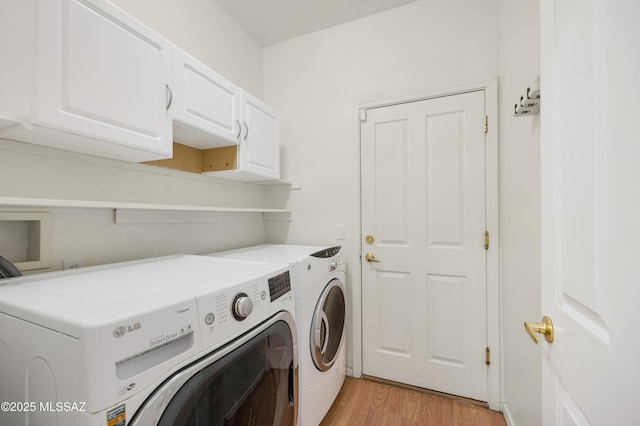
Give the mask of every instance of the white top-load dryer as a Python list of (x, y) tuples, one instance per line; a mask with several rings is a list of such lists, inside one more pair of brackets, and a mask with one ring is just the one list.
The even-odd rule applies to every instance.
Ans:
[[(0, 402), (0, 425), (149, 425), (216, 424), (222, 420), (246, 424), (295, 424), (297, 413), (297, 336), (294, 319), (295, 312), (289, 265), (285, 263), (181, 255), (0, 281)], [(258, 411), (262, 418), (248, 421)]]
[(265, 244), (211, 254), (227, 258), (258, 259), (276, 261), (286, 261), (291, 265), (293, 286), (296, 297), (296, 322), (298, 330), (300, 370), (300, 384), (298, 426), (314, 426), (320, 423), (333, 403), (343, 384), (345, 375), (345, 351), (344, 332), (346, 311), (345, 270), (343, 255), (339, 246), (330, 248), (311, 246), (271, 244)]

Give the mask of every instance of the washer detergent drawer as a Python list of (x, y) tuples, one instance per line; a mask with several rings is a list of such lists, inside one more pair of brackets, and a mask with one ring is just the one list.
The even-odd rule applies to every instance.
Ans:
[(99, 324), (98, 320), (84, 330), (79, 339), (81, 355), (79, 359), (85, 361), (79, 366), (79, 394), (87, 396), (87, 411), (96, 412), (128, 398), (160, 379), (179, 363), (192, 357), (200, 351), (200, 338), (197, 328), (198, 315), (195, 297), (182, 294), (171, 294), (156, 297), (171, 299), (163, 307), (150, 312), (131, 315), (135, 309), (123, 310), (124, 315), (114, 319), (111, 312), (108, 323)]

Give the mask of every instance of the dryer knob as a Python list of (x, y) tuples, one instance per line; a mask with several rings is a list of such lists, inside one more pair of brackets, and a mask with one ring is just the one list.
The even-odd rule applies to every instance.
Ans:
[(243, 320), (250, 315), (253, 309), (253, 303), (251, 299), (248, 295), (244, 293), (239, 293), (234, 299), (232, 307), (232, 312), (234, 316), (237, 320)]

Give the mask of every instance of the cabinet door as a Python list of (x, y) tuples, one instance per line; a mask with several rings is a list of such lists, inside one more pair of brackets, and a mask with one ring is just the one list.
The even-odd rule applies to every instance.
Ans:
[[(37, 124), (128, 147), (132, 147), (158, 154), (171, 154), (172, 132), (169, 108), (171, 101), (171, 45), (164, 39), (107, 1), (101, 0), (47, 0), (39, 2), (37, 96), (33, 121)], [(93, 149), (82, 144), (102, 144), (98, 141), (78, 139), (77, 146), (69, 149), (92, 153)], [(95, 151), (104, 152), (104, 145)]]
[(174, 102), (173, 107), (173, 121), (180, 124), (174, 128), (174, 140), (183, 144), (203, 149), (226, 145), (236, 144), (238, 140), (240, 131), (239, 106), (240, 89), (180, 49), (174, 48), (173, 62), (174, 66), (173, 79)]
[(279, 115), (276, 111), (253, 96), (243, 91), (242, 95), (243, 129), (240, 141), (239, 154), (239, 171), (250, 173), (270, 179), (279, 179), (280, 174), (279, 153)]

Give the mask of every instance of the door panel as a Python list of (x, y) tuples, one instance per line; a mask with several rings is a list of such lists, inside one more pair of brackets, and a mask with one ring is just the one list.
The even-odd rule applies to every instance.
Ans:
[(402, 356), (409, 356), (411, 349), (411, 327), (406, 325), (411, 324), (411, 307), (409, 298), (403, 296), (411, 291), (410, 282), (410, 275), (406, 273), (402, 273), (383, 271), (378, 273), (377, 280), (377, 286), (379, 294), (377, 299), (379, 302), (378, 310), (385, 321), (381, 323), (379, 330), (380, 334), (377, 338), (379, 341), (379, 350), (391, 354)]
[(544, 100), (541, 106), (542, 224), (542, 314), (551, 317), (555, 330), (553, 343), (542, 342), (542, 361), (543, 421), (545, 425), (624, 424), (640, 424), (640, 415), (636, 408), (640, 388), (638, 358), (640, 354), (636, 326), (640, 319), (636, 305), (640, 295), (637, 279), (638, 244), (640, 207), (639, 173), (640, 149), (637, 138), (637, 119), (640, 109), (628, 94), (640, 71), (640, 58), (628, 52), (638, 52), (640, 33), (636, 21), (640, 15), (640, 4), (635, 1), (608, 2), (601, 0), (544, 0), (541, 4), (541, 60), (541, 94)]
[(377, 237), (382, 245), (408, 245), (407, 230), (408, 208), (407, 175), (397, 172), (406, 169), (405, 164), (407, 153), (407, 120), (399, 120), (379, 123), (376, 128), (375, 147), (376, 155), (376, 166), (377, 176), (374, 184), (376, 189), (376, 219)]
[(462, 244), (462, 210), (464, 195), (464, 190), (461, 180), (464, 165), (462, 127), (465, 119), (459, 111), (426, 118), (427, 132), (426, 176), (427, 182), (427, 242), (430, 247)]
[(368, 110), (366, 120), (361, 126), (362, 162), (362, 213), (363, 235), (374, 235), (375, 243), (363, 245), (363, 260), (367, 253), (374, 253), (377, 262), (363, 261), (363, 370), (364, 374), (487, 401), (487, 371), (483, 356), (487, 346), (486, 327), (486, 253), (484, 247), (485, 217), (485, 149), (482, 122), (484, 115), (484, 91), (468, 93)]
[[(454, 366), (464, 366), (462, 351), (462, 343), (458, 337), (463, 335), (462, 324), (462, 298), (465, 281), (465, 277), (427, 275), (428, 291), (427, 295), (428, 329), (428, 360), (435, 362), (444, 363)], [(446, 323), (446, 327), (441, 326)]]

